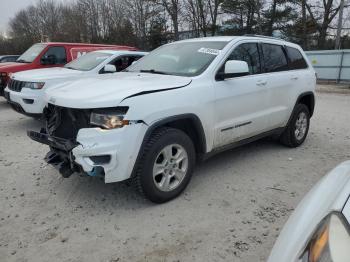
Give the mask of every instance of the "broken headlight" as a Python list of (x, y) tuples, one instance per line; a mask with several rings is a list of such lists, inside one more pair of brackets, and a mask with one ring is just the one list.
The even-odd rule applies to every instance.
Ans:
[(23, 86), (24, 88), (37, 89), (42, 89), (44, 87), (45, 83), (43, 82), (25, 82), (24, 86)]
[(127, 113), (128, 107), (116, 107), (118, 108), (99, 109), (93, 110), (90, 117), (90, 124), (96, 126), (106, 129), (111, 129), (120, 128), (130, 124), (132, 122), (124, 119), (125, 114)]
[(350, 237), (349, 226), (345, 219), (339, 214), (333, 213), (323, 220), (321, 224), (317, 230), (314, 234), (305, 251), (301, 258), (303, 262), (345, 262), (349, 261), (350, 255)]

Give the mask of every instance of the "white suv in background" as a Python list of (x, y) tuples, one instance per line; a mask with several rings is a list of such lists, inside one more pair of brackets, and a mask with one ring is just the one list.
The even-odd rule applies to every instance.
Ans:
[(189, 182), (197, 160), (204, 159), (218, 152), (271, 135), (279, 136), (281, 142), (290, 147), (300, 146), (308, 134), (310, 119), (314, 112), (316, 79), (315, 72), (299, 45), (272, 38), (247, 36), (245, 37), (212, 37), (175, 42), (160, 47), (131, 66), (125, 72), (74, 81), (62, 87), (48, 90), (46, 100), (49, 104), (44, 113), (48, 125), (40, 132), (28, 131), (28, 135), (34, 140), (49, 145), (51, 150), (46, 157), (46, 161), (58, 168), (61, 174), (66, 178), (75, 172), (83, 172), (91, 176), (103, 176), (106, 183), (116, 182), (131, 179), (143, 195), (154, 202), (160, 203), (168, 201), (179, 195), (186, 187)]
[(140, 58), (147, 54), (146, 52), (126, 51), (100, 50), (85, 54), (67, 64), (63, 67), (57, 67), (53, 68), (29, 70), (13, 74), (9, 83), (5, 90), (9, 93), (7, 100), (17, 112), (36, 117), (40, 117), (46, 104), (44, 100), (44, 92), (50, 88), (58, 84), (63, 84), (68, 81), (85, 77), (101, 74), (112, 73), (122, 71)]

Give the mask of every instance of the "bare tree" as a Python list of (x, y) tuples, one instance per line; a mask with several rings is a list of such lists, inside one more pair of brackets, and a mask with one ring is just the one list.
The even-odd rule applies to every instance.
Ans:
[(129, 14), (129, 18), (135, 29), (136, 33), (139, 37), (140, 41), (139, 43), (142, 48), (147, 48), (147, 33), (149, 30), (149, 25), (151, 18), (159, 14), (159, 10), (158, 6), (155, 1), (149, 0), (126, 0), (126, 6), (128, 10)]
[(208, 2), (208, 6), (210, 15), (211, 25), (211, 34), (213, 37), (216, 33), (217, 29), (217, 21), (219, 9), (220, 5), (222, 4), (224, 0), (207, 0)]
[(179, 0), (161, 0), (161, 3), (170, 17), (174, 31), (174, 40), (178, 40), (179, 38), (179, 19), (180, 11), (182, 6), (182, 2)]
[(328, 30), (330, 25), (339, 12), (340, 6), (339, 4), (335, 4), (334, 0), (323, 0), (321, 5), (317, 0), (316, 4), (306, 3), (306, 6), (309, 14), (314, 23), (317, 25), (317, 29), (319, 33), (318, 42), (318, 48), (323, 49), (324, 49), (326, 43), (327, 33)]
[[(208, 29), (210, 28), (210, 9), (209, 4), (210, 6), (210, 0), (185, 0), (185, 11), (186, 9), (185, 15), (191, 26), (191, 30), (193, 30), (194, 31), (196, 36), (197, 36), (201, 35), (205, 37), (208, 33)], [(215, 22), (216, 24), (217, 14), (214, 13), (217, 12), (217, 11), (213, 5), (212, 8), (213, 14), (212, 18)]]
[(306, 50), (307, 48), (307, 22), (306, 5), (306, 0), (301, 0), (302, 14), (302, 38), (303, 46)]
[[(350, 24), (349, 4), (343, 0), (224, 0), (79, 0), (62, 2), (53, 0), (39, 0), (36, 4), (28, 7), (15, 14), (9, 24), (9, 38), (0, 38), (0, 47), (9, 49), (9, 46), (22, 51), (33, 43), (46, 40), (76, 42), (112, 43), (117, 44), (135, 45), (143, 49), (153, 48), (170, 40), (170, 36), (176, 40), (183, 37), (195, 37), (220, 34), (236, 34), (255, 33), (272, 35), (275, 30), (280, 31), (283, 36), (301, 44), (306, 48), (318, 48), (322, 49), (335, 45), (335, 39), (334, 34), (337, 29), (335, 19), (339, 13), (340, 3), (344, 1), (344, 23), (343, 32), (349, 32)], [(344, 47), (350, 47), (350, 38), (343, 33), (341, 40)], [(180, 34), (184, 29), (189, 29), (184, 34)], [(317, 47), (313, 40), (317, 37)]]
[(267, 34), (271, 36), (273, 32), (274, 28), (273, 27), (275, 22), (277, 6), (278, 2), (278, 0), (272, 0), (270, 12), (270, 18), (268, 24), (267, 30)]
[(59, 2), (51, 0), (40, 0), (36, 5), (36, 14), (38, 19), (40, 23), (40, 27), (42, 31), (42, 36), (43, 40), (46, 38), (52, 41), (61, 40), (61, 30), (60, 30), (62, 19), (62, 6)]

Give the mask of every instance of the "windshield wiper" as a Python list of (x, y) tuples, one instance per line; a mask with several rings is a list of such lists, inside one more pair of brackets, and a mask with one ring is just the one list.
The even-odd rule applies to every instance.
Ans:
[(16, 60), (16, 62), (21, 63), (31, 63), (27, 61), (22, 59), (18, 59), (20, 60)]
[(145, 73), (158, 74), (166, 75), (170, 75), (169, 73), (161, 71), (159, 71), (152, 69), (148, 69), (150, 70), (140, 70), (141, 73)]

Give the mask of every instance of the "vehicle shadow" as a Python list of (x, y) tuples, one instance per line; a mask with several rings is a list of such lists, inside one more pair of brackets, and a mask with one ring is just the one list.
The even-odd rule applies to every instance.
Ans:
[(282, 152), (288, 149), (284, 147), (275, 140), (271, 138), (265, 138), (260, 140), (228, 150), (217, 154), (203, 162), (199, 164), (193, 177), (193, 186), (197, 186), (200, 185), (206, 181), (211, 179), (213, 174), (215, 174), (216, 179), (220, 179), (217, 177), (232, 175), (224, 170), (230, 170), (235, 171), (236, 167), (241, 169), (246, 167), (249, 168), (246, 163), (250, 163), (248, 165), (254, 164), (255, 161), (264, 162), (264, 157), (268, 156), (277, 152)]
[[(140, 209), (146, 207), (150, 207), (155, 205), (141, 196), (129, 182), (124, 182), (108, 184), (105, 184), (103, 178), (91, 177), (81, 174), (74, 174), (69, 178), (59, 178), (60, 182), (55, 191), (55, 198), (58, 197), (61, 203), (68, 203), (72, 206), (88, 205), (93, 208), (95, 212), (112, 212), (123, 209)], [(58, 171), (54, 170), (55, 175), (59, 176)]]
[(4, 98), (0, 97), (0, 110), (5, 109), (7, 109), (11, 107), (10, 104), (8, 104), (6, 100)]
[(224, 165), (227, 163), (233, 163), (240, 160), (244, 160), (246, 158), (250, 158), (265, 154), (269, 151), (282, 150), (287, 149), (284, 147), (275, 140), (271, 138), (265, 138), (258, 140), (251, 143), (234, 148), (228, 150), (217, 154), (203, 162), (198, 168), (207, 168), (211, 167), (218, 168), (222, 165)]
[[(93, 177), (89, 177), (85, 175), (73, 174), (71, 178), (61, 180), (62, 182), (58, 189), (61, 193), (57, 192), (56, 196), (60, 196), (64, 202), (69, 200), (74, 205), (78, 205), (83, 202), (89, 200), (89, 205), (93, 205), (95, 209), (104, 212), (108, 211), (113, 212), (119, 209), (141, 209), (147, 207), (158, 206), (145, 199), (134, 189), (130, 182), (125, 182), (110, 184), (105, 184), (102, 178)], [(282, 146), (270, 139), (263, 139), (244, 146), (239, 147), (219, 154), (198, 165), (196, 170), (187, 190), (183, 193), (175, 200), (164, 204), (165, 205), (177, 205), (187, 201), (188, 195), (191, 195), (193, 189), (200, 190), (204, 190), (215, 174), (216, 179), (220, 176), (228, 176), (217, 170), (227, 169), (229, 164), (231, 167), (240, 161), (246, 161), (250, 158), (265, 155), (267, 151), (279, 149), (283, 150)], [(58, 176), (58, 172), (52, 170)]]

